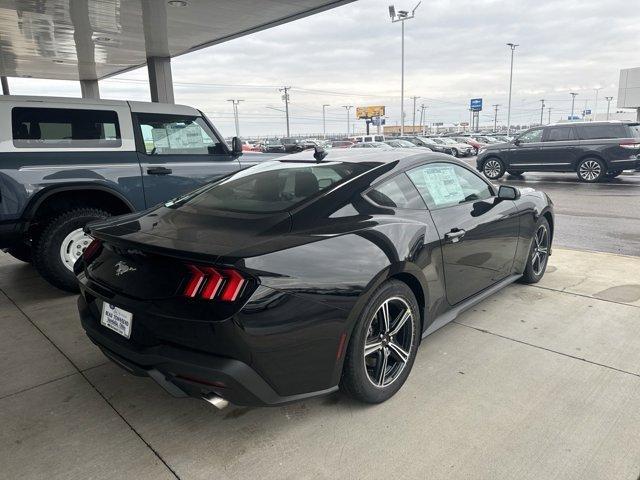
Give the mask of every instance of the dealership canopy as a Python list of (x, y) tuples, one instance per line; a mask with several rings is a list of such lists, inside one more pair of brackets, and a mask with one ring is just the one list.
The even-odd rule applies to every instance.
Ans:
[(233, 39), (348, 3), (352, 0), (96, 0), (0, 0), (0, 77), (27, 77), (70, 80), (81, 80), (85, 96), (96, 96), (98, 80), (148, 64), (153, 98), (153, 88), (161, 96), (171, 87), (170, 58)]

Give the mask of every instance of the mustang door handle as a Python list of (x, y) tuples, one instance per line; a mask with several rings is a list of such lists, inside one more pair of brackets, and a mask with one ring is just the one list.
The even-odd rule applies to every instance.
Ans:
[(466, 233), (466, 231), (462, 229), (454, 228), (449, 232), (445, 234), (445, 240), (451, 243), (455, 243), (459, 242), (459, 240), (463, 238)]
[(150, 167), (148, 168), (147, 169), (147, 173), (150, 175), (167, 175), (172, 173), (172, 169), (171, 169), (164, 167)]

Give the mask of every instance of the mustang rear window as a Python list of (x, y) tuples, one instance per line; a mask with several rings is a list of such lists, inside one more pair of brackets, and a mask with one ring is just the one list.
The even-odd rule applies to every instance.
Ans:
[(13, 145), (18, 148), (90, 148), (101, 147), (112, 148), (121, 146), (121, 136), (117, 113), (115, 111), (101, 110), (56, 108), (34, 108), (14, 107), (12, 111), (12, 123)]
[(355, 163), (329, 162), (318, 163), (294, 162), (266, 162), (231, 175), (188, 196), (166, 203), (165, 206), (172, 208), (208, 209), (252, 213), (264, 213), (286, 211), (298, 204), (370, 169), (371, 165)]

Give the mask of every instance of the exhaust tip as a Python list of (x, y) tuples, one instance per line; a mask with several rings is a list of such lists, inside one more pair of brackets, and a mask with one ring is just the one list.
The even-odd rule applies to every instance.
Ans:
[(225, 408), (229, 405), (228, 401), (214, 394), (212, 394), (202, 397), (203, 399), (214, 406), (219, 410), (221, 410)]

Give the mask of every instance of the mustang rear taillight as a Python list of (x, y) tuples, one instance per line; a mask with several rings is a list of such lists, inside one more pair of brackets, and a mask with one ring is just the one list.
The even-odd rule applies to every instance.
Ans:
[(221, 301), (232, 302), (236, 300), (240, 294), (247, 281), (243, 275), (236, 270), (228, 268), (220, 269), (216, 269), (212, 267), (206, 266), (187, 265), (190, 272), (190, 276), (182, 295), (191, 298), (200, 298), (206, 300), (212, 300), (216, 299)]
[(93, 239), (91, 243), (86, 247), (82, 254), (82, 257), (85, 263), (88, 264), (96, 258), (100, 252), (102, 248), (102, 241), (98, 239)]
[(619, 146), (626, 149), (640, 149), (640, 143), (633, 141), (627, 141), (625, 142), (621, 142)]

